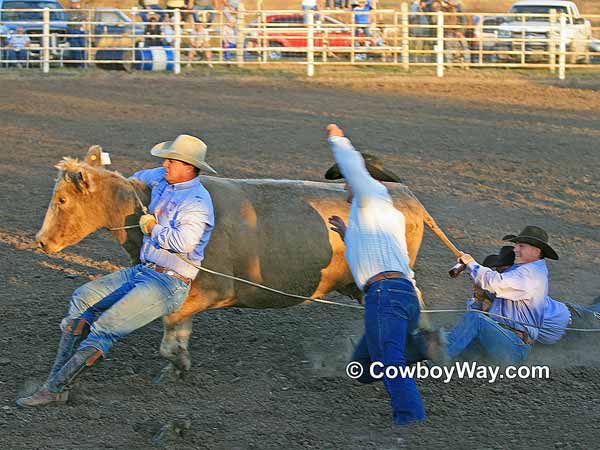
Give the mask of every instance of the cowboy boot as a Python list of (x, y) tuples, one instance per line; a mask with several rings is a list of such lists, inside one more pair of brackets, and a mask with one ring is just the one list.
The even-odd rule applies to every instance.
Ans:
[(48, 375), (48, 380), (55, 376), (65, 364), (73, 355), (78, 348), (80, 343), (86, 338), (90, 330), (90, 325), (82, 318), (78, 319), (70, 320), (67, 324), (62, 333), (54, 363)]
[(58, 372), (53, 376), (35, 393), (28, 397), (21, 398), (17, 400), (17, 405), (23, 407), (32, 407), (65, 403), (68, 399), (68, 388), (82, 371), (93, 365), (100, 356), (102, 356), (102, 352), (93, 347), (88, 346), (76, 352)]

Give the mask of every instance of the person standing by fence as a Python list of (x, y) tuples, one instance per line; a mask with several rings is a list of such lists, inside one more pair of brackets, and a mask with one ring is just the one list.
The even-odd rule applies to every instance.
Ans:
[(77, 67), (85, 67), (86, 54), (85, 50), (86, 44), (84, 24), (88, 18), (86, 13), (81, 10), (81, 4), (79, 0), (70, 0), (68, 16), (67, 41), (69, 45), (70, 49), (67, 54), (67, 59), (72, 61), (68, 64)]
[(223, 55), (224, 59), (228, 62), (232, 60), (232, 53), (230, 49), (236, 48), (236, 42), (237, 38), (236, 36), (235, 21), (236, 20), (232, 19), (223, 25), (222, 34), (222, 48), (225, 49)]

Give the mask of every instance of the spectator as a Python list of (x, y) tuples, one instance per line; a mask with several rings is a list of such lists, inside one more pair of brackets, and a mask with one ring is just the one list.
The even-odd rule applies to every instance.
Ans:
[(317, 11), (318, 7), (317, 0), (302, 0), (301, 6), (304, 13), (304, 23), (306, 24), (308, 20), (307, 11), (311, 10), (313, 11)]
[(175, 38), (175, 32), (171, 24), (171, 18), (167, 15), (164, 19), (160, 27), (160, 33), (162, 37), (162, 45), (168, 46), (172, 46), (174, 42)]
[(208, 30), (201, 21), (192, 26), (193, 27), (189, 34), (190, 36), (190, 49), (188, 53), (188, 60), (187, 67), (191, 67), (192, 60), (195, 59), (197, 52), (197, 48), (204, 52), (204, 57), (207, 62), (209, 67), (212, 68), (212, 53), (210, 49), (210, 38)]
[(222, 47), (227, 50), (224, 53), (224, 59), (229, 62), (232, 58), (230, 49), (236, 48), (236, 37), (235, 20), (233, 19), (224, 24), (222, 31)]
[(27, 48), (31, 46), (31, 42), (29, 36), (25, 33), (25, 29), (21, 26), (16, 28), (16, 32), (8, 37), (7, 44), (7, 59), (10, 61), (17, 61), (16, 66), (22, 69), (22, 61), (26, 61), (28, 58), (28, 50)]
[(228, 23), (232, 21), (235, 21), (235, 17), (237, 13), (237, 2), (235, 5), (231, 2), (228, 0), (224, 0), (223, 3), (223, 10), (224, 22)]
[(162, 46), (161, 27), (158, 22), (159, 18), (158, 14), (152, 13), (148, 13), (148, 23), (145, 27), (144, 34), (145, 35), (144, 44), (147, 47), (158, 46)]
[(428, 16), (424, 15), (423, 13), (427, 7), (427, 3), (422, 0), (411, 0), (409, 20), (410, 28), (410, 35), (413, 39), (413, 47), (416, 53), (413, 59), (417, 62), (426, 62), (426, 56), (423, 52), (428, 48), (428, 42), (425, 38), (429, 37), (429, 33), (430, 29), (427, 27), (430, 25)]
[(354, 22), (356, 26), (355, 31), (355, 35), (358, 36), (358, 35), (369, 36), (370, 12), (372, 8), (369, 0), (358, 0), (358, 4), (353, 8), (354, 14)]
[(68, 21), (68, 27), (67, 32), (68, 36), (67, 41), (71, 49), (67, 54), (67, 59), (74, 61), (71, 64), (76, 67), (83, 67), (86, 58), (84, 48), (86, 47), (85, 32), (83, 25), (87, 20), (87, 14), (81, 11), (81, 4), (79, 0), (70, 0), (69, 4)]
[(143, 11), (139, 13), (141, 20), (146, 24), (150, 21), (150, 17), (154, 14), (158, 14), (159, 18), (157, 19), (162, 22), (164, 14), (162, 11), (162, 7), (159, 5), (157, 0), (138, 0), (138, 6), (144, 10), (152, 10), (150, 11)]
[[(214, 14), (215, 9), (214, 0), (189, 0), (188, 8), (193, 11), (193, 18), (195, 22), (199, 22), (205, 20), (207, 24), (212, 24), (214, 20), (215, 12)], [(210, 11), (204, 20), (204, 16), (200, 14), (196, 11)]]

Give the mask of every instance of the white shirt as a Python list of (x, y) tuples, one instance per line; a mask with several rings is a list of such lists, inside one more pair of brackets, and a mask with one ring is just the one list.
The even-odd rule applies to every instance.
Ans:
[(329, 141), (335, 159), (345, 179), (352, 189), (353, 199), (344, 240), (346, 247), (345, 256), (355, 282), (361, 290), (366, 281), (373, 276), (384, 271), (399, 271), (411, 279), (415, 275), (410, 268), (405, 233), (405, 218), (403, 213), (394, 207), (392, 199), (384, 185), (371, 177), (367, 170), (361, 154), (355, 150), (350, 141), (343, 137), (331, 137)]

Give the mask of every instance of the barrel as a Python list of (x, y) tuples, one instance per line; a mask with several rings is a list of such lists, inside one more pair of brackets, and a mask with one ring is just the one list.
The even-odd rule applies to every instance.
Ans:
[[(107, 70), (131, 70), (131, 51), (127, 50), (111, 49), (98, 49), (95, 54), (96, 67)], [(102, 62), (107, 61), (109, 62)]]
[(174, 71), (174, 49), (168, 46), (162, 47), (158, 46), (154, 47), (140, 48), (135, 50), (135, 55), (136, 63), (134, 67), (138, 70), (147, 71)]

